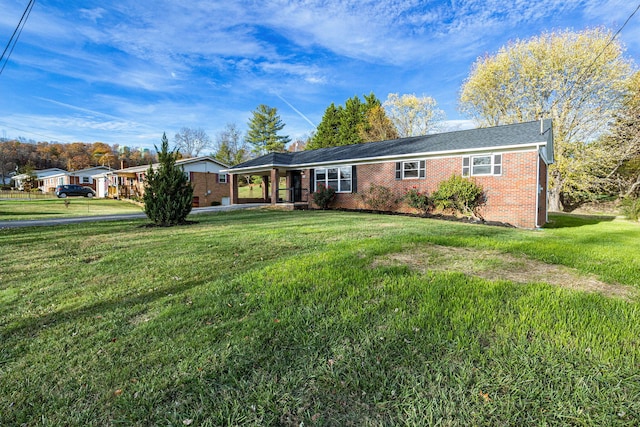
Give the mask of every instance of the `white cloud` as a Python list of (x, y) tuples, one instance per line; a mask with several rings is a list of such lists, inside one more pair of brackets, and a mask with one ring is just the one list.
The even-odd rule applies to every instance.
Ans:
[[(23, 116), (38, 130), (50, 126), (62, 135), (88, 139), (101, 132), (113, 141), (150, 138), (153, 145), (165, 129), (170, 136), (182, 126), (203, 127), (212, 136), (229, 121), (243, 126), (257, 103), (277, 104), (291, 132), (308, 132), (309, 122), (318, 122), (329, 102), (342, 103), (347, 97), (375, 90), (380, 97), (390, 92), (435, 94), (440, 105), (454, 111), (455, 93), (475, 59), (517, 37), (527, 38), (545, 28), (604, 24), (610, 27), (622, 24), (633, 8), (624, 0), (510, 0), (452, 0), (445, 2), (430, 0), (298, 0), (275, 0), (259, 3), (252, 0), (207, 1), (157, 0), (144, 1), (124, 0), (93, 7), (89, 1), (78, 7), (75, 2), (37, 3), (12, 59), (16, 67), (6, 71), (1, 78), (28, 79), (35, 93), (61, 104), (60, 121), (68, 130), (56, 125), (52, 110)], [(7, 13), (0, 14), (0, 30), (12, 32), (22, 8), (10, 2)], [(621, 34), (636, 50), (640, 49), (640, 15)], [(273, 94), (284, 95), (290, 106)], [(23, 110), (37, 109), (26, 104)]]

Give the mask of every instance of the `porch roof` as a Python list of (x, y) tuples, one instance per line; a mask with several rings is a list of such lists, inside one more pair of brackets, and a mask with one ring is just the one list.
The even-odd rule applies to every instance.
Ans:
[(360, 163), (423, 156), (449, 155), (459, 153), (468, 153), (492, 150), (519, 149), (530, 147), (546, 147), (546, 161), (553, 164), (553, 142), (551, 120), (547, 119), (542, 121), (536, 121), (485, 128), (481, 128), (375, 142), (288, 153), (270, 153), (237, 165), (226, 171), (230, 173), (250, 173), (269, 170), (270, 168), (295, 169), (338, 163)]

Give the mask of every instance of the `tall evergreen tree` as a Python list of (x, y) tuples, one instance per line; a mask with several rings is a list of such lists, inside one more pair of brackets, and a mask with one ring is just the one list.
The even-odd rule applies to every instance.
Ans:
[(317, 126), (317, 131), (305, 149), (313, 149), (354, 144), (392, 138), (396, 137), (393, 126), (386, 117), (386, 113), (381, 107), (381, 101), (371, 92), (369, 95), (364, 95), (364, 103), (357, 95), (347, 100), (344, 107), (340, 106), (336, 107), (333, 103), (326, 110), (321, 123)]
[(285, 151), (285, 146), (290, 140), (289, 136), (282, 136), (278, 134), (285, 126), (277, 112), (276, 108), (261, 104), (253, 111), (253, 115), (248, 124), (249, 128), (246, 139), (247, 142), (253, 145), (252, 152), (257, 155), (261, 155), (271, 152), (281, 152)]
[(340, 119), (340, 126), (338, 134), (341, 145), (348, 145), (361, 143), (363, 141), (358, 132), (358, 128), (365, 120), (365, 116), (366, 112), (365, 107), (358, 96), (354, 96), (346, 101), (344, 110), (342, 112)]
[(332, 103), (325, 111), (322, 121), (318, 126), (316, 132), (306, 146), (306, 150), (322, 148), (336, 146), (340, 145), (338, 133), (340, 128), (340, 117), (342, 113), (342, 107), (340, 106), (336, 107), (334, 103)]
[(175, 151), (169, 151), (169, 143), (165, 133), (162, 138), (161, 150), (158, 150), (159, 165), (156, 171), (150, 164), (146, 177), (144, 198), (145, 212), (149, 219), (159, 226), (171, 226), (184, 223), (192, 208), (193, 189), (182, 169), (175, 164), (179, 153)]

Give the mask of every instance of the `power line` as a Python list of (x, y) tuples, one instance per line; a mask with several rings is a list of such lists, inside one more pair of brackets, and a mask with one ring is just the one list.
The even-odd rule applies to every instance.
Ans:
[[(0, 69), (0, 75), (2, 74), (15, 47), (19, 38), (33, 7), (35, 3), (35, 0), (30, 0), (23, 13), (21, 18), (7, 44), (0, 58), (0, 64), (4, 59), (4, 63)], [(7, 55), (7, 50), (9, 51)]]
[(606, 50), (613, 42), (632, 18), (640, 9), (640, 2), (635, 10), (631, 13), (624, 23), (615, 33), (596, 56), (589, 64), (579, 75), (572, 83), (567, 91), (560, 98), (556, 98), (553, 103), (549, 110), (551, 110), (561, 101), (565, 98), (569, 96), (576, 85), (587, 73), (595, 64), (599, 58), (603, 55)]

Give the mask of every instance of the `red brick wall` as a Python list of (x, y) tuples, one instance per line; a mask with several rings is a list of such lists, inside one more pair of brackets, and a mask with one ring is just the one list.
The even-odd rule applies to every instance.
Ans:
[[(220, 203), (223, 197), (230, 197), (230, 183), (222, 184), (218, 183), (218, 174), (209, 172), (190, 172), (190, 180), (194, 189), (193, 196), (198, 197), (199, 205), (200, 207), (211, 206), (212, 201)], [(228, 181), (230, 181), (230, 176), (228, 176)]]
[[(546, 204), (542, 209), (544, 213), (536, 211), (536, 202), (543, 197), (546, 201), (546, 191), (538, 197), (537, 184), (538, 165), (539, 157), (536, 151), (502, 153), (502, 176), (482, 176), (470, 178), (483, 188), (487, 198), (485, 206), (481, 208), (480, 213), (485, 220), (507, 223), (518, 227), (531, 228), (544, 224), (544, 220), (537, 225), (536, 221), (540, 215), (546, 216)], [(462, 156), (426, 159), (426, 179), (417, 179), (395, 180), (395, 162), (357, 165), (357, 191), (362, 194), (373, 184), (390, 188), (397, 197), (402, 197), (406, 191), (414, 186), (431, 194), (436, 190), (440, 182), (449, 178), (454, 174), (462, 175)], [(331, 207), (351, 209), (367, 209), (359, 193), (339, 193)], [(403, 212), (414, 212), (407, 204), (401, 203), (396, 210)], [(307, 169), (302, 185), (309, 188), (309, 171)], [(547, 183), (541, 182), (546, 188)], [(546, 169), (543, 174), (546, 178)]]

